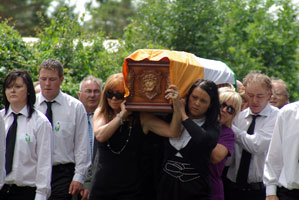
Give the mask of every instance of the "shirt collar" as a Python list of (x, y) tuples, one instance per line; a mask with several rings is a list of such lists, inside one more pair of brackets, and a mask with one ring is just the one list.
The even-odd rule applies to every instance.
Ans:
[[(28, 115), (28, 108), (26, 104), (20, 111), (20, 112), (16, 114), (21, 114), (25, 116), (27, 119)], [(4, 120), (5, 119), (9, 116), (14, 112), (11, 107), (12, 106), (9, 106), (7, 114), (4, 116)]]
[[(60, 90), (59, 94), (51, 101), (54, 101), (60, 104), (62, 104), (63, 98), (63, 94)], [(48, 101), (42, 94), (42, 92), (39, 93), (40, 96), (38, 104), (40, 105), (46, 101)]]

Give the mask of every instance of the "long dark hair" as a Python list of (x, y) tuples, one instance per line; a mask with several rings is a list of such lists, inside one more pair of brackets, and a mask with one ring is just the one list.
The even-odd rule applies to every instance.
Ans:
[(5, 113), (6, 115), (10, 104), (6, 96), (5, 91), (7, 87), (8, 87), (15, 82), (18, 77), (21, 77), (27, 87), (27, 99), (28, 113), (28, 117), (31, 118), (32, 114), (34, 111), (34, 106), (36, 99), (35, 92), (32, 79), (31, 78), (29, 74), (26, 70), (17, 70), (9, 73), (6, 77), (3, 84), (2, 94), (4, 99)]
[(206, 117), (206, 122), (208, 122), (212, 124), (218, 123), (218, 117), (220, 117), (220, 106), (219, 99), (218, 88), (216, 84), (212, 81), (209, 80), (199, 79), (192, 85), (187, 94), (186, 99), (186, 105), (185, 110), (186, 108), (186, 114), (189, 115), (189, 110), (188, 106), (189, 98), (193, 91), (196, 87), (199, 87), (207, 92), (210, 97), (211, 103), (210, 101), (210, 105), (205, 115)]

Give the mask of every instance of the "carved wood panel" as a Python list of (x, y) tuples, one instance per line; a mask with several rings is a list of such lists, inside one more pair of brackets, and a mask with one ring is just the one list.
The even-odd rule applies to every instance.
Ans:
[(126, 98), (126, 110), (137, 111), (162, 112), (172, 112), (171, 106), (165, 98), (165, 91), (168, 87), (169, 83), (169, 61), (137, 61), (127, 60), (128, 69), (127, 82), (127, 86), (131, 94)]

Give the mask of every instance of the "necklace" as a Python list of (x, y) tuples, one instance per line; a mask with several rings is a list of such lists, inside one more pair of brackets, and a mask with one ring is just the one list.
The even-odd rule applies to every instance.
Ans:
[[(121, 153), (126, 147), (129, 141), (130, 136), (131, 134), (132, 126), (130, 123), (129, 130), (129, 131), (127, 139), (126, 138), (125, 143), (123, 147), (118, 151), (113, 150), (110, 144), (109, 140), (108, 139), (107, 145), (108, 149), (113, 153), (118, 155), (122, 154)], [(122, 131), (122, 126), (121, 124), (120, 131), (121, 133)]]

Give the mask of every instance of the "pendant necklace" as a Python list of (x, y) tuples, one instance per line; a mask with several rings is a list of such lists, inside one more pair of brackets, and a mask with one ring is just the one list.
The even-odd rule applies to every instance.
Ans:
[[(109, 140), (108, 139), (107, 145), (108, 149), (113, 153), (119, 155), (121, 154), (126, 147), (129, 141), (130, 136), (131, 134), (132, 128), (132, 124), (130, 124), (129, 127), (129, 131), (127, 139), (126, 138), (125, 143), (122, 148), (118, 151), (113, 150), (110, 144)], [(122, 132), (122, 124), (120, 127), (120, 132)]]

